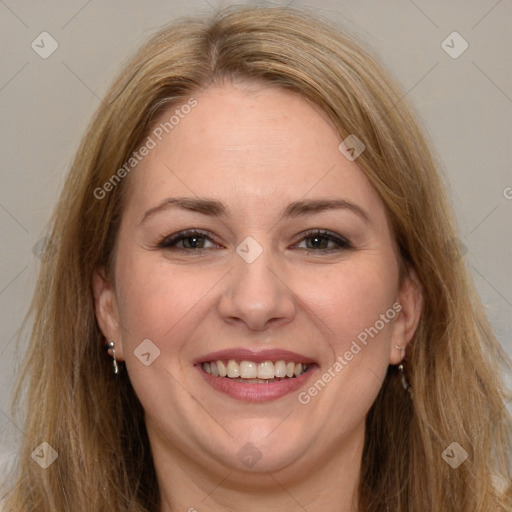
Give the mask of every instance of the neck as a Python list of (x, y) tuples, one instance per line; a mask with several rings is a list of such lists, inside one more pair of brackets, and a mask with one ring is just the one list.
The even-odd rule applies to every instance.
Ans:
[(263, 510), (274, 512), (290, 511), (327, 512), (357, 512), (357, 493), (364, 440), (364, 426), (353, 433), (350, 439), (345, 439), (343, 445), (337, 450), (327, 450), (328, 456), (314, 460), (300, 460), (274, 472), (241, 472), (236, 469), (221, 465), (215, 467), (197, 462), (197, 458), (171, 448), (156, 437), (150, 435), (154, 460), (161, 494), (161, 512), (207, 512), (230, 511), (259, 512)]

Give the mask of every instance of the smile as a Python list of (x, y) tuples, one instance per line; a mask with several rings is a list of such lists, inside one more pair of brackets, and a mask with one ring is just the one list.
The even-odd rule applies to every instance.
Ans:
[(243, 361), (232, 360), (219, 360), (202, 363), (202, 367), (205, 372), (215, 377), (220, 377), (239, 380), (240, 382), (251, 383), (268, 383), (290, 378), (298, 377), (307, 371), (308, 365), (300, 363), (288, 362), (284, 360), (259, 362), (243, 360)]
[(213, 388), (236, 399), (248, 402), (259, 402), (277, 399), (297, 390), (306, 382), (318, 367), (314, 362), (297, 354), (279, 351), (254, 354), (247, 351), (224, 351), (198, 361), (195, 366), (199, 369), (204, 380)]

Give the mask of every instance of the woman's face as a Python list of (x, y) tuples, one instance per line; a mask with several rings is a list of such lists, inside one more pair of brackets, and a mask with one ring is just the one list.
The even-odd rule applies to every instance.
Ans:
[[(403, 352), (395, 346), (407, 346), (419, 316), (418, 297), (409, 279), (399, 286), (397, 255), (383, 205), (356, 163), (338, 149), (342, 140), (324, 114), (297, 95), (275, 88), (249, 84), (213, 86), (193, 96), (197, 103), (194, 107), (164, 113), (155, 126), (176, 114), (173, 124), (150, 134), (156, 145), (129, 175), (129, 190), (117, 241), (115, 267), (115, 287), (96, 276), (94, 282), (98, 319), (106, 337), (115, 341), (118, 360), (125, 361), (131, 382), (144, 408), (148, 430), (156, 460), (168, 456), (217, 470), (227, 469), (248, 472), (305, 472), (348, 451), (362, 450), (365, 417), (382, 384), (389, 364), (398, 364)], [(181, 240), (175, 235), (187, 230)]]

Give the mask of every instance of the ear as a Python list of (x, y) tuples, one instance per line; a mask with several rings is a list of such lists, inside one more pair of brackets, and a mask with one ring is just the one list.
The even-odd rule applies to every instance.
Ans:
[(122, 344), (122, 332), (118, 312), (114, 287), (106, 275), (104, 268), (94, 272), (91, 283), (94, 300), (96, 317), (100, 328), (107, 342), (114, 341), (115, 347), (116, 358), (122, 361), (124, 360)]
[(409, 268), (400, 286), (398, 300), (401, 308), (393, 324), (392, 328), (390, 354), (390, 364), (395, 365), (400, 363), (403, 358), (402, 352), (397, 346), (405, 349), (414, 335), (418, 326), (423, 307), (423, 293), (421, 284), (414, 269)]

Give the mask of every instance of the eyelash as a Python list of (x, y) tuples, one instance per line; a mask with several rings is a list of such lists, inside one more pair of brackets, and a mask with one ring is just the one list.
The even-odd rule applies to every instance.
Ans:
[[(190, 248), (178, 247), (176, 244), (185, 239), (194, 237), (207, 239), (215, 243), (208, 234), (195, 229), (189, 229), (173, 234), (162, 239), (156, 247), (160, 249), (175, 250), (186, 252), (197, 252), (212, 249), (210, 248)], [(314, 229), (304, 233), (301, 239), (297, 243), (301, 242), (310, 238), (324, 238), (337, 244), (338, 248), (324, 249), (300, 249), (308, 253), (319, 252), (329, 253), (353, 248), (352, 244), (345, 238), (326, 230)]]

